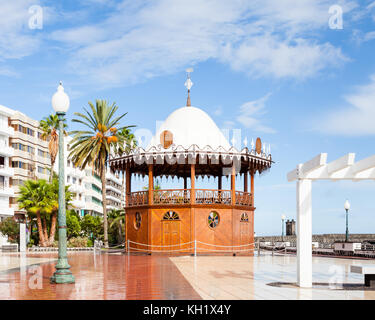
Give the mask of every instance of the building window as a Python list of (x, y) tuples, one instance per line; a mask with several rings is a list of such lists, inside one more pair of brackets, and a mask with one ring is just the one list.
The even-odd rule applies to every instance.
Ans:
[(140, 230), (139, 229), (141, 226), (141, 214), (138, 212), (137, 211), (135, 215), (134, 226), (136, 230)]
[(240, 222), (249, 222), (248, 214), (246, 213), (242, 213), (241, 215)]
[(218, 213), (214, 211), (213, 211), (209, 214), (208, 219), (208, 223), (209, 227), (213, 229), (217, 227), (220, 221), (220, 218)]
[(164, 148), (166, 149), (170, 147), (173, 143), (173, 136), (172, 132), (168, 131), (169, 130), (165, 130), (161, 133), (160, 137), (160, 141)]
[(168, 211), (163, 217), (163, 220), (178, 220), (180, 219), (178, 214), (176, 212), (172, 211)]

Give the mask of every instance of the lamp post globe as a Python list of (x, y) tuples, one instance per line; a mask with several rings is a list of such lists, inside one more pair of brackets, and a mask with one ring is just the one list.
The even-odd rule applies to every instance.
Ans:
[(348, 212), (350, 208), (350, 203), (347, 199), (344, 204), (344, 208), (346, 212), (346, 229), (345, 238), (345, 242), (348, 242), (349, 241), (349, 237), (348, 220)]
[(350, 203), (347, 199), (344, 204), (344, 206), (345, 210), (349, 210), (350, 208)]
[(58, 181), (59, 185), (58, 198), (58, 233), (59, 237), (58, 246), (58, 261), (55, 267), (56, 270), (50, 280), (51, 283), (59, 284), (70, 283), (74, 283), (75, 279), (70, 270), (70, 265), (68, 264), (67, 251), (67, 232), (66, 219), (65, 196), (65, 175), (64, 171), (65, 167), (64, 150), (64, 116), (69, 108), (70, 102), (68, 95), (65, 93), (61, 81), (57, 91), (52, 98), (52, 105), (58, 117), (59, 123), (58, 137), (59, 157), (59, 175)]
[(64, 88), (61, 81), (57, 89), (57, 92), (53, 95), (52, 100), (52, 106), (56, 114), (63, 113), (65, 114), (68, 110), (70, 105), (70, 101), (69, 96), (65, 93)]

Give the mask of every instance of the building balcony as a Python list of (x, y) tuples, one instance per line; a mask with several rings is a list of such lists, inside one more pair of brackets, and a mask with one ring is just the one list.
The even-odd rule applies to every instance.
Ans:
[(14, 169), (10, 167), (2, 165), (0, 165), (0, 176), (5, 176), (12, 177), (14, 174)]
[[(235, 191), (234, 199), (232, 199), (232, 190), (227, 190), (195, 189), (195, 195), (193, 198), (191, 189), (172, 189), (170, 190), (154, 190), (152, 200), (152, 206), (179, 205), (197, 205), (227, 206), (234, 207), (232, 206), (245, 207), (253, 207), (253, 197), (251, 193), (239, 191)], [(138, 191), (130, 194), (127, 198), (127, 207), (148, 206), (149, 204), (149, 191)]]
[(14, 154), (14, 149), (12, 147), (6, 146), (0, 146), (0, 155), (8, 157), (12, 157)]
[(85, 201), (83, 200), (78, 200), (76, 199), (72, 201), (72, 206), (75, 208), (79, 209), (83, 209), (85, 206)]
[(108, 184), (107, 183), (106, 188), (107, 190), (111, 190), (118, 193), (121, 193), (121, 190), (118, 188), (112, 185)]
[(85, 192), (85, 189), (83, 185), (75, 184), (68, 184), (69, 186), (69, 191), (75, 193), (81, 193)]
[(121, 201), (121, 197), (120, 195), (116, 196), (115, 196), (111, 194), (107, 194), (106, 197), (106, 199), (115, 201), (120, 203)]
[(0, 126), (0, 135), (13, 136), (14, 134), (14, 128), (9, 126)]
[(14, 189), (7, 186), (1, 185), (0, 186), (0, 196), (11, 197), (15, 196), (14, 195)]
[(0, 205), (0, 215), (5, 216), (10, 216), (10, 217), (14, 215), (14, 210), (13, 208), (5, 207), (1, 207)]

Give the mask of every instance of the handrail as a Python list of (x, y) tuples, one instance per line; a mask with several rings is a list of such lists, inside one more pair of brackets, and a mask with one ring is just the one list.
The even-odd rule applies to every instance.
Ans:
[[(191, 189), (161, 189), (159, 190), (153, 190), (153, 205), (163, 205), (170, 204), (177, 205), (192, 204), (192, 194)], [(195, 189), (195, 204), (201, 205), (214, 204), (220, 204), (231, 205), (232, 194), (232, 190), (206, 189)], [(148, 196), (149, 190), (145, 191), (141, 191), (133, 192), (127, 195), (127, 205), (128, 207), (148, 205)], [(239, 191), (235, 191), (235, 205), (242, 206), (252, 206), (253, 202), (253, 197), (251, 193)]]

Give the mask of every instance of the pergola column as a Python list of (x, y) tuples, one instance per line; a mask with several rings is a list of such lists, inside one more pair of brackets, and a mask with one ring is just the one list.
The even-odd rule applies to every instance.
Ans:
[(127, 163), (125, 171), (126, 176), (125, 177), (125, 181), (126, 187), (125, 185), (126, 201), (126, 205), (124, 206), (129, 206), (130, 197), (131, 193), (131, 178), (130, 167)]
[(251, 171), (250, 175), (251, 179), (251, 184), (250, 182), (251, 186), (250, 188), (252, 203), (253, 208), (254, 206), (254, 171)]
[(191, 204), (195, 204), (195, 197), (196, 199), (195, 190), (195, 164), (191, 164), (191, 172), (190, 176), (191, 180)]
[(233, 164), (232, 168), (231, 179), (231, 199), (232, 205), (235, 205), (236, 201), (235, 200), (235, 167)]
[(312, 202), (311, 193), (312, 181), (305, 179), (298, 179), (297, 182), (297, 254), (297, 281), (299, 286), (310, 288), (312, 287), (312, 244)]
[(149, 164), (148, 167), (148, 180), (149, 178), (148, 187), (148, 203), (149, 205), (153, 204), (153, 195), (154, 191), (153, 174), (153, 164)]

